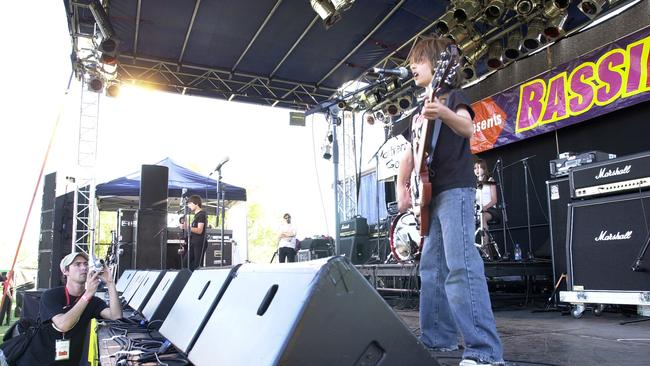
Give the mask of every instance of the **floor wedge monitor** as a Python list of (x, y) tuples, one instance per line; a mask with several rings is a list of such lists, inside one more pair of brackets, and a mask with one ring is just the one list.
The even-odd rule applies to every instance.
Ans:
[(179, 271), (167, 271), (151, 296), (149, 300), (142, 310), (142, 315), (150, 322), (156, 321), (161, 322), (165, 320), (168, 314), (192, 274), (187, 268)]
[(221, 269), (207, 269), (195, 270), (186, 284), (162, 325), (159, 331), (165, 337), (178, 349), (185, 353), (190, 351), (196, 339), (229, 283), (233, 269), (227, 268)]
[(190, 361), (197, 366), (228, 365), (282, 366), (304, 366), (335, 365), (339, 366), (408, 365), (435, 366), (437, 362), (402, 321), (348, 260), (342, 256), (314, 261), (280, 264), (243, 264), (228, 286), (189, 354)]

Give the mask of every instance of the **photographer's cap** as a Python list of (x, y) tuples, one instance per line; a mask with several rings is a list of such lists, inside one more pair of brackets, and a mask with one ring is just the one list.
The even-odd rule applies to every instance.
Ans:
[(76, 258), (76, 257), (81, 256), (88, 261), (88, 257), (85, 253), (81, 252), (72, 252), (64, 257), (61, 261), (60, 264), (60, 268), (61, 272), (65, 272), (65, 267), (69, 266)]

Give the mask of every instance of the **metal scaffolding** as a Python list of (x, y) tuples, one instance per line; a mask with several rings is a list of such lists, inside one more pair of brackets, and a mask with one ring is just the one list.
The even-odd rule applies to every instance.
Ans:
[(100, 93), (88, 90), (85, 78), (82, 78), (82, 83), (78, 140), (77, 165), (77, 174), (75, 178), (74, 209), (72, 251), (82, 251), (86, 253), (94, 253), (95, 237), (95, 169), (97, 150), (98, 128)]
[(340, 154), (342, 163), (339, 167), (339, 176), (341, 179), (337, 181), (338, 188), (337, 205), (337, 212), (341, 220), (347, 220), (353, 217), (357, 214), (357, 171), (355, 147), (355, 125), (356, 121), (352, 112), (344, 112), (341, 125), (341, 137), (338, 141)]

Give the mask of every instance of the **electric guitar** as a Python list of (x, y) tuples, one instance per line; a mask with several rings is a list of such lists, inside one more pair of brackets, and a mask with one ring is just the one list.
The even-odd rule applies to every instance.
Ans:
[[(411, 124), (412, 147), (414, 162), (414, 168), (412, 172), (409, 188), (411, 195), (412, 210), (419, 228), (421, 237), (428, 236), (430, 220), (429, 206), (432, 198), (431, 179), (435, 177), (435, 173), (428, 164), (434, 151), (430, 152), (434, 122), (433, 120), (426, 120), (420, 124), (416, 123)], [(448, 91), (452, 88), (458, 67), (456, 60), (458, 52), (456, 46), (450, 45), (440, 55), (436, 63), (431, 84), (426, 89), (426, 95), (432, 100), (440, 94)]]

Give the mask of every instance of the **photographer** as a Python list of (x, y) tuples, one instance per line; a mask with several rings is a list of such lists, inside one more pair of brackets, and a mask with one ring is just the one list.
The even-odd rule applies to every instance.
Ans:
[[(47, 290), (42, 294), (39, 314), (40, 322), (43, 324), (32, 340), (24, 355), (18, 360), (17, 365), (78, 365), (81, 359), (85, 336), (91, 319), (100, 318), (116, 320), (122, 318), (122, 311), (111, 270), (104, 265), (102, 271), (96, 272), (89, 267), (88, 256), (84, 253), (77, 253), (73, 252), (62, 259), (59, 266), (66, 279), (66, 285)], [(102, 300), (94, 296), (101, 279), (106, 284), (110, 298), (110, 307)]]

